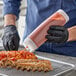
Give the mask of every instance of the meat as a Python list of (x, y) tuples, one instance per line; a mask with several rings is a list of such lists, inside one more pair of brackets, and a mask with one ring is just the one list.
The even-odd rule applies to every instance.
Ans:
[(1, 60), (5, 58), (9, 58), (14, 61), (18, 59), (37, 59), (37, 58), (34, 54), (27, 51), (22, 50), (20, 51), (0, 51), (0, 60)]
[[(34, 71), (38, 70), (36, 71), (48, 71), (52, 70), (52, 69), (50, 61), (46, 60), (42, 60), (34, 59), (20, 59), (16, 62), (17, 64), (17, 69), (18, 67), (22, 69), (22, 70), (26, 69)], [(23, 68), (22, 66), (23, 64)]]
[[(22, 70), (23, 72), (24, 70), (31, 71), (40, 71), (38, 72), (43, 71), (45, 72), (53, 70), (52, 66), (50, 61), (46, 60), (41, 60), (39, 59), (32, 53), (24, 51), (20, 52), (22, 51), (17, 52), (19, 51), (14, 52), (16, 51), (8, 51), (3, 53), (2, 51), (3, 55), (4, 53), (4, 57), (3, 57), (0, 62), (0, 66), (1, 68), (5, 68), (9, 67)], [(1, 52), (0, 51), (0, 56), (1, 54), (0, 58), (1, 56), (2, 58)]]
[(9, 67), (19, 69), (25, 71), (23, 70), (31, 71), (29, 70), (36, 71), (40, 71), (38, 72), (42, 71), (46, 72), (54, 69), (52, 67), (50, 61), (46, 60), (42, 60), (34, 59), (18, 59), (17, 61), (13, 61), (9, 59), (3, 59), (0, 64), (0, 67), (3, 68)]

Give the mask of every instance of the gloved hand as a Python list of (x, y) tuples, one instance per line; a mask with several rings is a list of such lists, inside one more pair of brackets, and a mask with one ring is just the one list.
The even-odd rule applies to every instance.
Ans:
[(5, 27), (4, 30), (4, 34), (2, 39), (3, 41), (3, 45), (5, 49), (6, 50), (10, 50), (8, 51), (13, 50), (18, 50), (19, 44), (20, 39), (17, 31), (16, 26), (12, 25), (9, 25)]
[(68, 32), (67, 28), (66, 28), (63, 26), (51, 26), (47, 32), (49, 34), (45, 36), (47, 37), (45, 38), (49, 39), (47, 40), (48, 42), (57, 43), (63, 43), (67, 41), (68, 39)]

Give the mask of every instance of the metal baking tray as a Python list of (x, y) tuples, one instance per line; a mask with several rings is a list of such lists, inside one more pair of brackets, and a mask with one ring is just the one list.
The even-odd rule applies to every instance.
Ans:
[(53, 69), (53, 71), (48, 72), (44, 73), (46, 72), (34, 72), (30, 71), (30, 72), (18, 70), (10, 68), (6, 68), (4, 69), (0, 68), (0, 73), (2, 73), (2, 75), (0, 75), (1, 76), (57, 76), (72, 70), (75, 66), (72, 64), (60, 61), (53, 59), (48, 58), (37, 55), (36, 56), (40, 59), (45, 59), (51, 61)]
[(57, 60), (44, 57), (37, 55), (37, 56), (39, 59), (43, 59), (51, 61), (53, 69), (54, 70), (49, 72), (50, 76), (57, 76), (65, 73), (70, 71), (74, 69), (75, 65), (61, 61)]
[(0, 76), (9, 76), (7, 75), (0, 73)]

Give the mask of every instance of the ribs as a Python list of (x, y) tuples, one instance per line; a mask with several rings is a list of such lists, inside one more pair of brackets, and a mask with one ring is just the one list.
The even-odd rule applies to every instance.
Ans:
[[(5, 51), (5, 52), (4, 51), (0, 52), (0, 58), (2, 58), (0, 61), (0, 66), (1, 68), (7, 68), (8, 67), (19, 69), (21, 70), (24, 71), (24, 70), (27, 70), (28, 71), (32, 70), (32, 71), (39, 71), (40, 72), (40, 71), (44, 71), (44, 72), (50, 71), (50, 70), (53, 70), (52, 65), (51, 65), (51, 62), (47, 60), (41, 60), (37, 58), (34, 54), (26, 51)], [(3, 55), (2, 55), (3, 54)], [(3, 58), (2, 57), (3, 57)]]
[(37, 59), (37, 58), (34, 54), (27, 51), (22, 50), (20, 51), (0, 51), (0, 60), (1, 60), (5, 58), (9, 58), (14, 61), (18, 59)]
[(50, 61), (46, 60), (42, 60), (34, 59), (19, 59), (18, 61), (17, 59), (16, 65), (16, 69), (18, 69), (30, 71), (30, 70), (35, 71), (40, 71), (38, 72), (42, 71), (46, 71), (45, 72), (52, 70), (53, 70), (51, 66), (51, 65)]

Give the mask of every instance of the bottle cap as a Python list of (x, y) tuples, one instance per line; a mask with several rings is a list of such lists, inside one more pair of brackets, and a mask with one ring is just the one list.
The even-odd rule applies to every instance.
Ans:
[(60, 9), (56, 12), (58, 12), (62, 15), (63, 15), (66, 21), (66, 24), (69, 20), (69, 17), (65, 11), (61, 9)]
[(28, 37), (24, 40), (23, 44), (27, 51), (34, 52), (37, 48), (36, 44)]

